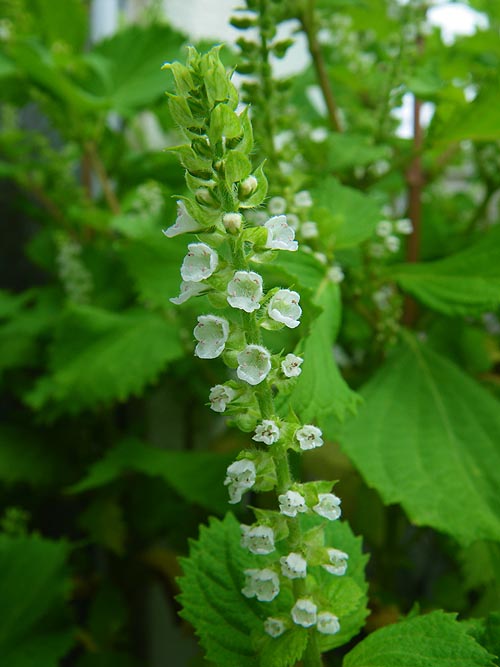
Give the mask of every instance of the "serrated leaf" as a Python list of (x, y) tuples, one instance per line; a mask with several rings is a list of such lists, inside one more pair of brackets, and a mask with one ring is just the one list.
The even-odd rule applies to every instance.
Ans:
[(418, 667), (481, 667), (494, 667), (493, 657), (468, 634), (466, 628), (456, 621), (454, 614), (446, 614), (439, 610), (426, 615), (410, 619), (382, 628), (371, 634), (346, 655), (343, 661), (343, 667)]
[(351, 188), (342, 185), (332, 177), (322, 179), (321, 184), (310, 190), (314, 203), (311, 214), (313, 220), (317, 222), (319, 226), (322, 240), (326, 247), (336, 250), (354, 246), (371, 237), (380, 218), (380, 213), (377, 205), (369, 196)]
[(54, 613), (54, 620), (64, 609), (64, 599), (68, 581), (68, 575), (65, 565), (68, 553), (67, 545), (61, 542), (53, 542), (37, 536), (9, 537), (0, 534), (0, 566), (2, 573), (0, 581), (0, 604), (2, 611), (0, 618), (0, 650), (3, 662), (14, 667), (29, 667), (34, 664), (42, 664), (48, 667), (57, 667), (59, 660), (72, 644), (72, 633), (68, 626), (56, 627), (49, 619)]
[(301, 374), (298, 378), (291, 400), (291, 405), (304, 422), (319, 421), (331, 414), (342, 420), (347, 411), (354, 411), (358, 401), (357, 395), (348, 386), (341, 375), (333, 355), (333, 345), (337, 337), (341, 315), (341, 303), (339, 286), (324, 278), (313, 301), (323, 311), (311, 325), (310, 334), (306, 337), (302, 354), (304, 360)]
[(98, 488), (110, 483), (129, 471), (135, 471), (152, 476), (158, 476), (165, 480), (180, 496), (209, 510), (222, 514), (228, 509), (228, 495), (223, 483), (227, 467), (233, 459), (233, 455), (224, 455), (207, 452), (196, 452), (170, 451), (148, 446), (133, 438), (129, 438), (120, 442), (106, 453), (104, 457), (92, 465), (85, 477), (68, 490), (74, 494)]
[[(289, 580), (283, 580), (280, 594), (270, 603), (261, 603), (246, 598), (240, 593), (244, 583), (243, 571), (250, 567), (261, 567), (277, 559), (280, 553), (256, 559), (247, 551), (241, 548), (239, 523), (230, 513), (222, 521), (212, 520), (208, 527), (201, 527), (199, 540), (191, 544), (190, 557), (182, 562), (184, 575), (179, 581), (181, 589), (182, 616), (193, 624), (209, 659), (221, 667), (291, 667), (299, 660), (307, 644), (308, 631), (294, 625), (277, 640), (264, 634), (263, 623), (268, 616), (288, 617), (294, 601)], [(337, 595), (342, 595), (345, 587), (356, 591), (351, 610), (341, 621), (341, 631), (338, 635), (319, 638), (322, 651), (343, 644), (359, 631), (366, 615), (366, 586), (364, 575), (366, 556), (362, 556), (360, 540), (353, 536), (347, 524), (337, 522), (326, 525), (326, 542), (350, 553), (349, 570), (344, 577), (334, 578), (319, 567), (315, 568), (320, 579), (322, 594), (327, 595), (330, 587), (334, 587)], [(305, 529), (322, 523), (318, 518), (307, 517), (302, 524)]]
[(479, 241), (464, 251), (434, 262), (401, 265), (391, 268), (388, 273), (389, 277), (397, 282), (399, 286), (429, 307), (447, 315), (462, 315), (475, 314), (496, 308), (500, 303), (500, 228), (494, 228)]
[(182, 355), (182, 351), (175, 326), (159, 315), (147, 311), (131, 310), (119, 314), (94, 307), (70, 306), (58, 326), (50, 360), (50, 375), (40, 378), (26, 399), (32, 408), (39, 410), (47, 406), (54, 407), (61, 412), (77, 413), (82, 410), (118, 400), (124, 400), (132, 394), (139, 393), (146, 384), (155, 380), (168, 363)]
[(479, 539), (500, 540), (500, 452), (497, 445), (500, 440), (500, 405), (490, 394), (448, 360), (408, 336), (406, 343), (400, 347), (363, 389), (361, 394), (365, 400), (356, 419), (348, 423), (341, 438), (341, 445), (365, 478), (369, 486), (376, 489), (387, 504), (400, 503), (415, 524), (429, 526), (447, 533), (465, 545)]

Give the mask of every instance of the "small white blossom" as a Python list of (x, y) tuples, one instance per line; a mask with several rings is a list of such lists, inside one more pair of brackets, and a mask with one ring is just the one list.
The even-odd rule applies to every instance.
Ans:
[(279, 215), (285, 213), (287, 207), (287, 203), (284, 198), (279, 196), (275, 196), (270, 199), (268, 203), (268, 209), (271, 215)]
[(228, 283), (227, 290), (227, 301), (232, 307), (243, 310), (248, 314), (260, 308), (260, 301), (263, 295), (262, 278), (260, 275), (252, 271), (236, 271), (232, 280)]
[(213, 411), (221, 413), (225, 411), (228, 403), (236, 397), (237, 393), (235, 390), (230, 387), (219, 384), (211, 388), (209, 398), (211, 404), (211, 408)]
[(271, 355), (264, 347), (252, 344), (247, 346), (244, 350), (237, 355), (238, 366), (237, 369), (237, 375), (239, 379), (244, 381), (251, 385), (256, 385), (263, 381), (267, 376), (271, 368)]
[(301, 234), (304, 239), (310, 239), (317, 238), (319, 234), (317, 223), (312, 221), (307, 221), (302, 224), (300, 228)]
[(288, 225), (295, 231), (297, 231), (300, 225), (300, 220), (298, 216), (296, 214), (292, 213), (288, 213), (286, 217)]
[(196, 296), (206, 291), (207, 286), (200, 283), (199, 282), (183, 281), (180, 286), (180, 293), (178, 297), (173, 297), (168, 300), (176, 305), (179, 305), (183, 303), (193, 296)]
[(292, 579), (305, 578), (307, 573), (307, 562), (302, 555), (294, 552), (291, 552), (288, 556), (284, 556), (280, 558), (282, 574), (286, 577)]
[(413, 226), (411, 220), (408, 218), (404, 218), (396, 221), (395, 226), (397, 232), (404, 235), (410, 235), (413, 231)]
[(319, 515), (332, 521), (338, 519), (341, 515), (341, 508), (340, 510), (341, 499), (335, 495), (330, 493), (318, 494), (319, 503), (312, 508)]
[(162, 230), (165, 235), (170, 238), (185, 233), (199, 231), (201, 228), (199, 224), (190, 216), (183, 201), (179, 200), (177, 203), (177, 215), (176, 222), (166, 230)]
[(392, 223), (388, 220), (382, 220), (377, 224), (376, 231), (377, 235), (381, 237), (385, 237), (389, 236), (392, 232), (393, 226), (392, 228)]
[(328, 572), (335, 575), (340, 576), (344, 575), (347, 569), (347, 561), (349, 557), (346, 553), (334, 548), (328, 548), (327, 551), (329, 562), (330, 563), (322, 564), (322, 567)]
[(333, 265), (328, 269), (327, 274), (328, 279), (332, 282), (336, 284), (341, 283), (344, 279), (345, 275), (342, 269), (339, 265)]
[(259, 602), (270, 602), (279, 594), (280, 588), (278, 575), (271, 569), (266, 568), (261, 570), (257, 569), (248, 569), (244, 571), (246, 579), (245, 586), (241, 591), (245, 597), (250, 598), (256, 597)]
[(291, 328), (296, 328), (300, 323), (299, 319), (302, 313), (302, 309), (299, 305), (300, 296), (297, 292), (287, 289), (281, 289), (273, 295), (268, 305), (268, 314), (270, 318)]
[(296, 251), (298, 248), (298, 243), (294, 239), (295, 235), (294, 231), (287, 223), (287, 219), (285, 215), (278, 215), (270, 218), (263, 226), (268, 230), (268, 235), (265, 247), (275, 250), (283, 249), (282, 250)]
[(309, 599), (300, 598), (296, 602), (291, 611), (292, 618), (295, 624), (305, 627), (310, 627), (316, 624), (317, 616), (317, 606)]
[(210, 315), (198, 316), (198, 323), (194, 330), (194, 337), (199, 341), (195, 349), (195, 355), (200, 358), (205, 359), (212, 359), (218, 357), (223, 352), (229, 333), (229, 324), (226, 319)]
[(304, 498), (300, 493), (290, 490), (283, 494), (279, 495), (278, 499), (280, 512), (285, 515), (291, 517), (296, 517), (297, 513), (301, 513), (307, 511), (307, 506)]
[(323, 445), (322, 432), (318, 427), (311, 425), (305, 425), (296, 431), (295, 437), (299, 443), (300, 448), (304, 451), (322, 446)]
[(267, 634), (274, 638), (281, 636), (286, 630), (286, 625), (284, 621), (278, 618), (268, 617), (264, 623), (264, 629)]
[(264, 420), (256, 427), (255, 434), (252, 439), (257, 442), (262, 442), (268, 445), (272, 445), (278, 441), (280, 436), (280, 430), (276, 423), (272, 420)]
[(337, 633), (340, 629), (340, 625), (338, 617), (333, 614), (329, 612), (320, 612), (317, 617), (317, 621), (316, 625), (318, 632), (323, 634), (332, 635)]
[(302, 371), (300, 367), (304, 359), (291, 353), (289, 353), (281, 363), (281, 368), (285, 376), (289, 378), (296, 377), (300, 375)]
[(242, 533), (241, 546), (248, 549), (252, 553), (259, 555), (264, 555), (273, 552), (275, 548), (274, 543), (274, 533), (271, 527), (259, 525), (251, 526), (242, 525), (240, 526)]
[(310, 137), (311, 141), (317, 143), (321, 143), (325, 141), (328, 137), (328, 132), (326, 128), (320, 127), (316, 127), (311, 130)]
[(327, 261), (327, 256), (323, 253), (319, 252), (315, 252), (314, 255), (314, 256), (321, 264), (326, 265), (328, 260)]
[(294, 198), (294, 204), (299, 208), (308, 208), (313, 205), (313, 201), (309, 191), (304, 190), (297, 193)]
[(183, 261), (181, 268), (181, 275), (183, 280), (189, 282), (199, 282), (208, 278), (213, 274), (217, 267), (218, 263), (218, 256), (215, 250), (214, 250), (204, 243), (193, 243), (188, 245), (188, 252)]
[(400, 238), (394, 235), (390, 235), (386, 237), (384, 242), (386, 247), (391, 253), (397, 253), (400, 247)]
[(246, 491), (253, 487), (256, 479), (256, 469), (254, 463), (247, 459), (243, 459), (233, 462), (227, 469), (227, 475), (223, 485), (227, 485), (230, 498), (229, 503), (234, 504), (240, 502), (243, 495)]

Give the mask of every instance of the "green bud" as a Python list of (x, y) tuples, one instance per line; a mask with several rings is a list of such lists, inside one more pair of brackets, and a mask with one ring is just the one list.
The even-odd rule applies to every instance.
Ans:
[(230, 24), (237, 29), (244, 30), (257, 25), (257, 16), (242, 15), (244, 16), (235, 16), (231, 17)]
[(185, 98), (178, 95), (168, 94), (169, 98), (169, 110), (174, 122), (182, 128), (187, 127), (195, 126), (196, 124), (190, 109)]
[(223, 215), (222, 221), (225, 228), (229, 233), (234, 235), (239, 233), (242, 227), (243, 223), (243, 216), (238, 213), (227, 213)]
[[(249, 178), (253, 180), (249, 182), (246, 178), (246, 185), (240, 184), (239, 192), (240, 204), (242, 208), (253, 208), (259, 206), (264, 200), (267, 194), (268, 184), (263, 171), (263, 162)], [(255, 181), (257, 182), (255, 186)]]
[(189, 69), (184, 65), (178, 62), (171, 63), (166, 63), (162, 66), (161, 70), (170, 70), (173, 74), (177, 91), (182, 95), (186, 95), (195, 88), (193, 80)]

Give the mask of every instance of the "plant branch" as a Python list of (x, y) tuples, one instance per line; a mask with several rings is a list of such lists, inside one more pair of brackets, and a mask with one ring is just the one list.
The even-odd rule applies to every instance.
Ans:
[(314, 11), (314, 4), (315, 0), (308, 0), (306, 8), (302, 15), (299, 18), (301, 24), (304, 32), (307, 38), (309, 50), (312, 58), (319, 85), (323, 95), (327, 109), (330, 126), (335, 132), (342, 132), (343, 130), (339, 117), (338, 110), (330, 80), (327, 71), (325, 62), (317, 36), (316, 29)]

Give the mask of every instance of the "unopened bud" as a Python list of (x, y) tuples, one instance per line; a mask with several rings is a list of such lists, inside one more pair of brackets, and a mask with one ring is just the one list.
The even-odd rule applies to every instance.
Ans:
[(257, 179), (253, 175), (247, 176), (247, 178), (240, 182), (239, 189), (239, 194), (243, 197), (247, 197), (251, 195), (257, 189), (258, 183)]
[(238, 213), (225, 213), (222, 219), (225, 229), (231, 234), (237, 234), (241, 229), (243, 221), (242, 215)]
[(195, 193), (195, 197), (198, 203), (208, 206), (215, 207), (219, 206), (212, 193), (210, 189), (203, 187), (197, 189)]

